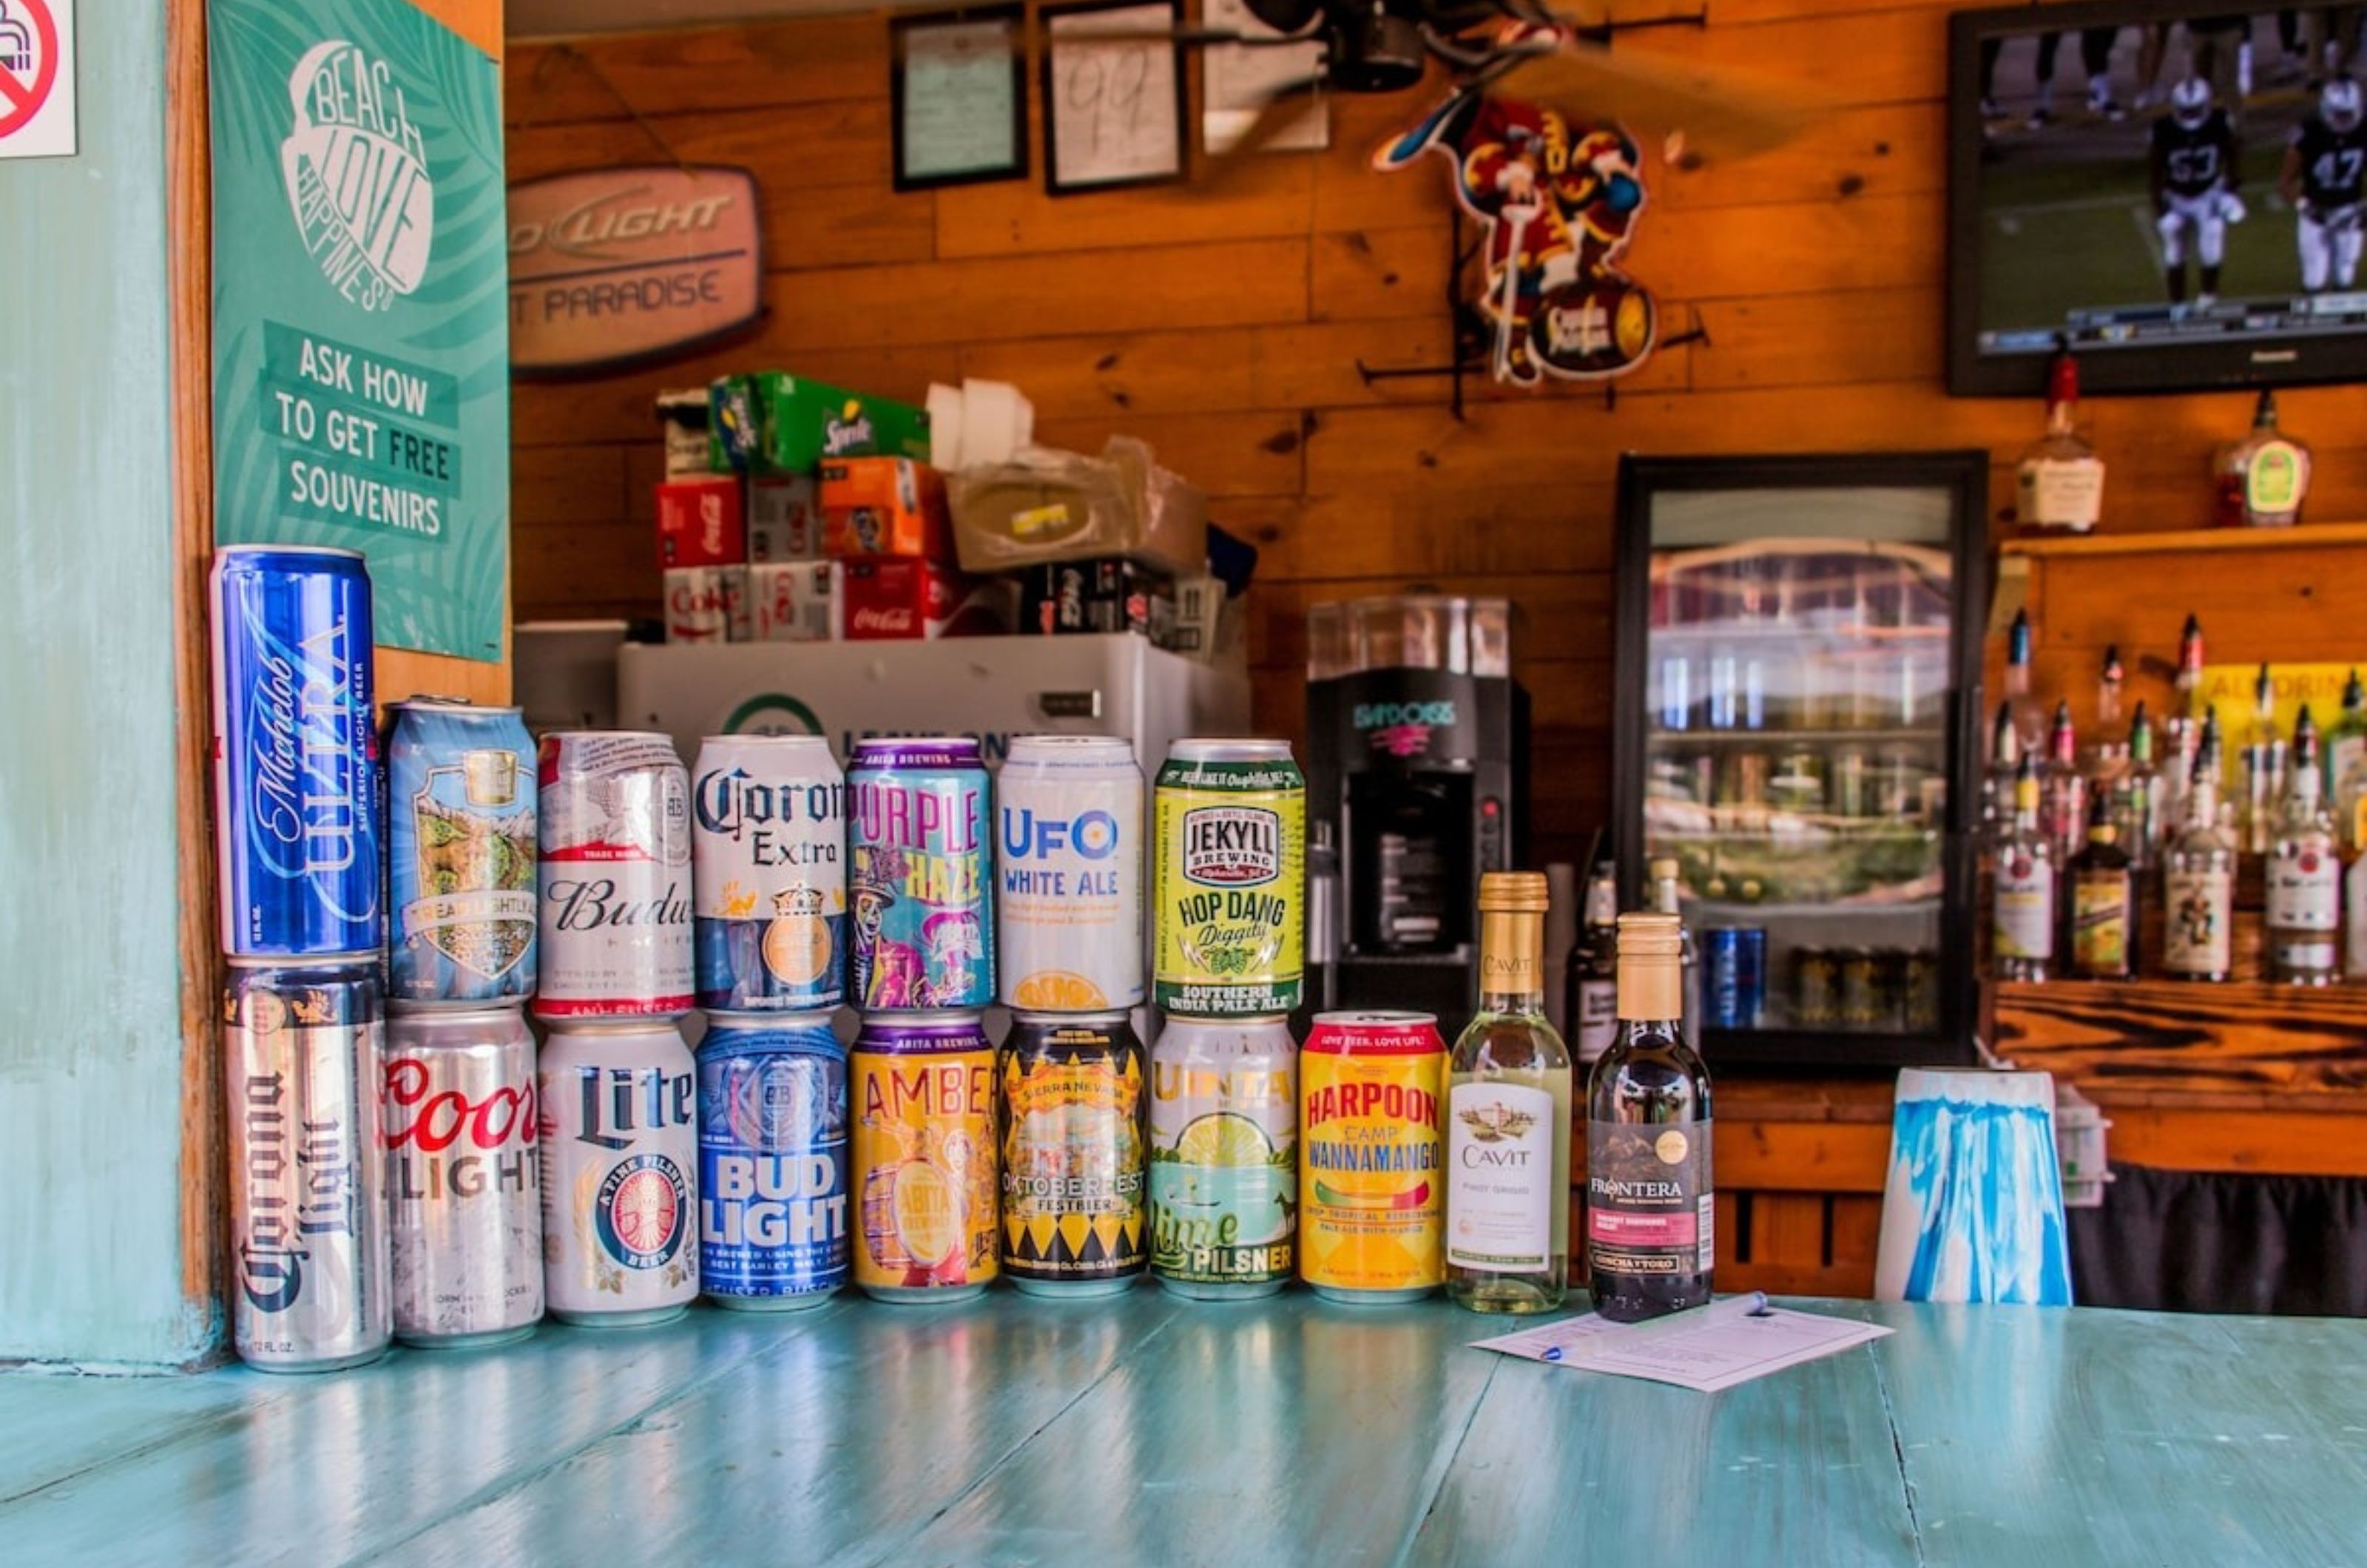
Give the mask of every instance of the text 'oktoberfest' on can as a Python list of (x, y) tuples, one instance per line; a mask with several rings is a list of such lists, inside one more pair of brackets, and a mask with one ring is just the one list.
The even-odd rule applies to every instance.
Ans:
[(693, 1006), (691, 918), (692, 851), (686, 773), (666, 737), (653, 733), (577, 731), (544, 735), (539, 750), (539, 976), (534, 1010), (542, 1019), (680, 1014)]
[(583, 1326), (630, 1326), (665, 1321), (680, 1315), (700, 1289), (693, 1220), (697, 1208), (697, 1069), (677, 1024), (663, 1018), (608, 1021), (564, 1020), (554, 1023), (541, 1051), (538, 1072), (547, 1303), (553, 1316)]
[(288, 960), (379, 954), (386, 942), (380, 859), (380, 808), (370, 585), (361, 556), (346, 549), (238, 545), (217, 551), (211, 572), (212, 684), (221, 938), (224, 953), (242, 959)]
[(1229, 1299), (1273, 1294), (1295, 1278), (1295, 1236), (1298, 1204), (1297, 1046), (1285, 1019), (1241, 1021), (1169, 1020), (1150, 1052), (1150, 1194), (1152, 1206), (1152, 1274), (1170, 1291), (1191, 1299)]
[(698, 1050), (702, 1290), (719, 1306), (776, 1311), (818, 1305), (846, 1282), (849, 1273), (847, 1053), (832, 1031), (829, 1013), (715, 1013)]
[(848, 773), (849, 901), (852, 921), (849, 1000), (866, 1012), (982, 1009), (993, 1000), (995, 982), (989, 784), (977, 740), (964, 737), (864, 739), (858, 742)]
[(390, 1000), (477, 1005), (530, 996), (537, 974), (538, 836), (536, 753), (519, 710), (438, 699), (413, 699), (392, 705), (395, 719), (388, 748), (389, 807)]
[(1132, 1008), (1144, 1000), (1144, 781), (1128, 742), (1116, 737), (1026, 736), (1014, 738), (994, 785), (999, 832), (996, 864), (1002, 1000), (1015, 1010), (1063, 1012)]
[(1145, 1189), (1145, 1058), (1126, 1012), (1083, 1014), (1017, 1013), (1001, 1055), (1002, 1270), (1021, 1291), (1037, 1294), (1082, 1296), (1116, 1293), (1131, 1286), (1147, 1267), (1147, 1207)]
[(1444, 1183), (1442, 1097), (1446, 1079), (1446, 1049), (1432, 1015), (1408, 1012), (1341, 1012), (1318, 1015), (1300, 1057), (1301, 1275), (1319, 1294), (1349, 1302), (1383, 1303), (1418, 1299), (1443, 1282)]
[(977, 1013), (932, 1012), (866, 1019), (851, 1057), (853, 1184), (860, 1212), (854, 1279), (868, 1294), (889, 1301), (952, 1302), (976, 1296), (998, 1275), (998, 1173), (995, 1054)]
[(844, 780), (827, 741), (816, 736), (711, 736), (703, 740), (692, 779), (697, 988), (700, 1006), (714, 1011), (797, 1011), (834, 1008), (844, 999), (846, 906)]
[(1155, 880), (1154, 1000), (1171, 1016), (1256, 1017), (1286, 1014), (1298, 1005), (1302, 985), (1305, 908), (1305, 781), (1285, 741), (1255, 739), (1178, 740), (1159, 775), (1153, 802)]

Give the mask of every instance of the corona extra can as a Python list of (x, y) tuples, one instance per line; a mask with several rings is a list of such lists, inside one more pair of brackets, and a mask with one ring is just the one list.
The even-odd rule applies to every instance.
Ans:
[(848, 773), (849, 903), (852, 919), (849, 1001), (866, 1012), (980, 1010), (992, 1002), (995, 987), (989, 785), (977, 740), (964, 737), (858, 740)]
[(846, 1282), (849, 1270), (847, 1135), (847, 1055), (824, 1013), (717, 1013), (697, 1053), (699, 1086), (700, 1268), (703, 1292), (717, 1305), (738, 1309), (787, 1310), (820, 1305)]
[(978, 1296), (998, 1273), (995, 1054), (975, 1012), (936, 1011), (865, 1021), (851, 1057), (853, 1188), (858, 1201), (860, 1235), (854, 1259), (855, 1282), (875, 1298), (894, 1302), (953, 1303)]
[(697, 987), (699, 1005), (714, 1012), (802, 1011), (835, 1008), (844, 998), (845, 898), (845, 785), (827, 742), (817, 736), (709, 736), (701, 745), (692, 781)]
[(1170, 1020), (1151, 1049), (1150, 1192), (1152, 1208), (1152, 1275), (1171, 1292), (1193, 1299), (1236, 1299), (1275, 1294), (1294, 1277), (1297, 1195), (1297, 1048), (1285, 1019), (1241, 1021)]
[(1125, 1011), (1084, 1014), (1017, 1013), (1001, 1055), (1002, 1270), (1022, 1292), (1041, 1295), (1095, 1296), (1130, 1289), (1148, 1266), (1144, 1148), (1145, 1056)]
[(519, 710), (438, 699), (414, 699), (393, 705), (394, 723), (388, 747), (389, 801), (389, 1000), (408, 1004), (451, 1003), (471, 1008), (530, 996), (536, 980), (538, 825), (536, 753)]
[(1297, 1007), (1302, 986), (1305, 907), (1305, 781), (1285, 743), (1275, 739), (1178, 740), (1159, 775), (1154, 797), (1156, 904), (1153, 982), (1156, 1004), (1169, 1015), (1229, 1018), (1279, 1016)]
[(661, 1018), (608, 1021), (570, 1020), (555, 1022), (542, 1050), (538, 1076), (547, 1298), (552, 1316), (581, 1326), (622, 1327), (663, 1322), (680, 1316), (700, 1288), (691, 1219), (697, 1208), (696, 1067), (676, 1023)]
[(1317, 1016), (1300, 1060), (1301, 1276), (1319, 1295), (1357, 1304), (1419, 1300), (1443, 1282), (1444, 1184), (1441, 1100), (1445, 1081), (1446, 1049), (1433, 1015), (1410, 1012), (1336, 1012)]
[(575, 731), (544, 735), (539, 749), (539, 976), (534, 1010), (543, 1019), (680, 1015), (693, 1006), (691, 924), (692, 852), (686, 774), (667, 737), (653, 733)]
[(1143, 863), (1144, 782), (1127, 740), (1107, 737), (1030, 736), (1014, 738), (996, 782), (999, 942), (1002, 1001), (1016, 1010), (1056, 1013), (1134, 1008), (1144, 1000)]

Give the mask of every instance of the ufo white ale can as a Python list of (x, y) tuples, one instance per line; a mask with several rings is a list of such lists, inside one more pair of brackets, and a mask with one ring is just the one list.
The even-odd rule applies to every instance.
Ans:
[(679, 1316), (700, 1289), (694, 1221), (697, 1206), (696, 1066), (677, 1025), (666, 1019), (555, 1021), (542, 1050), (538, 1076), (547, 1300), (552, 1316), (583, 1326), (632, 1326)]
[(1028, 736), (1013, 739), (996, 786), (1000, 998), (1014, 1010), (1081, 1012), (1133, 1008), (1145, 998), (1143, 918), (1145, 782), (1127, 739), (1107, 737)]

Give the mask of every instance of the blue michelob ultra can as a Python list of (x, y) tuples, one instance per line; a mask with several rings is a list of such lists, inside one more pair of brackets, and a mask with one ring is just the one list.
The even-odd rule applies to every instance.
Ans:
[(533, 993), (537, 966), (537, 770), (535, 746), (516, 707), (481, 707), (456, 700), (417, 698), (391, 705), (395, 721), (388, 745), (389, 998), (407, 1003), (475, 1006), (526, 998)]
[(865, 1012), (984, 1009), (994, 1001), (996, 987), (989, 781), (974, 738), (872, 738), (858, 741), (847, 773), (848, 902), (852, 929), (848, 1001)]
[(350, 550), (243, 545), (218, 550), (211, 573), (214, 753), (222, 947), (233, 960), (378, 956), (384, 944), (385, 922), (380, 865), (380, 784), (374, 705), (371, 592), (362, 556)]
[(1767, 933), (1763, 927), (1707, 928), (1703, 933), (1704, 999), (1704, 1025), (1720, 1029), (1756, 1029), (1761, 1024), (1766, 991)]
[(720, 1306), (749, 1310), (787, 1310), (819, 1305), (848, 1280), (851, 1259), (848, 1204), (848, 1060), (825, 1012), (751, 1014), (715, 1012), (697, 1053), (701, 1288)]

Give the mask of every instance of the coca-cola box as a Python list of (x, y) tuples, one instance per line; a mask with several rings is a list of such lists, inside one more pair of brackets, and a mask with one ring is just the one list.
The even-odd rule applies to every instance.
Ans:
[(655, 487), (660, 569), (664, 570), (736, 565), (746, 561), (746, 518), (741, 480), (732, 475), (670, 479)]
[(904, 558), (873, 558), (844, 562), (844, 636), (848, 640), (888, 640), (997, 635), (1008, 632), (1013, 623), (1013, 585), (1004, 581), (974, 581), (936, 561)]
[(665, 640), (670, 643), (753, 641), (747, 567), (706, 566), (671, 569), (663, 573), (665, 605)]

